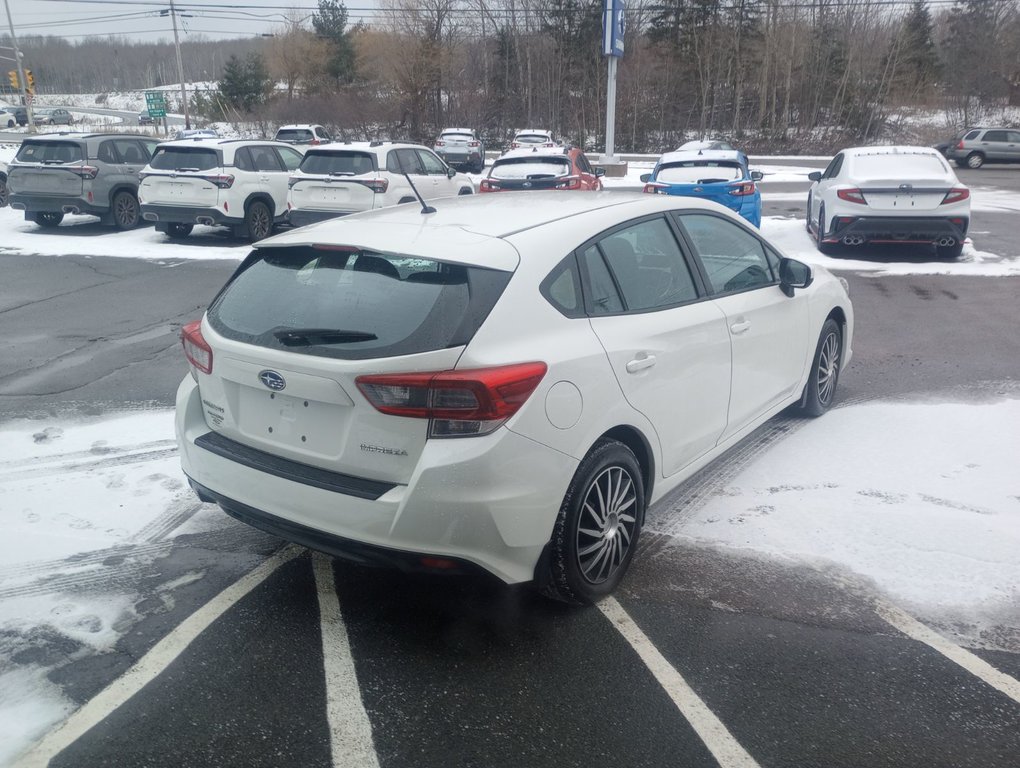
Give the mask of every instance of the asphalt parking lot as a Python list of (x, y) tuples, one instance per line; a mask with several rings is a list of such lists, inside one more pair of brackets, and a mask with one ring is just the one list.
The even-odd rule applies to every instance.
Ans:
[[(27, 430), (37, 445), (56, 445), (46, 458), (0, 457), (0, 496), (28, 478), (101, 478), (109, 487), (130, 463), (174, 502), (123, 543), (76, 557), (0, 568), (0, 618), (32, 602), (104, 623), (103, 605), (126, 595), (114, 642), (98, 651), (82, 634), (56, 632), (59, 622), (1, 623), (0, 674), (31, 672), (60, 694), (63, 710), (33, 735), (34, 749), (9, 761), (16, 766), (661, 766), (1015, 766), (1020, 747), (1020, 604), (1007, 589), (992, 621), (977, 629), (903, 599), (875, 575), (826, 559), (765, 551), (752, 537), (704, 536), (714, 526), (761, 532), (750, 518), (782, 515), (786, 486), (751, 487), (746, 472), (792, 443), (847, 464), (852, 447), (836, 441), (842, 418), (875, 403), (979, 406), (1016, 400), (1020, 378), (1020, 342), (1015, 332), (1020, 277), (967, 274), (965, 265), (927, 269), (933, 257), (920, 250), (839, 254), (856, 267), (845, 270), (858, 318), (854, 361), (840, 384), (840, 406), (816, 423), (782, 414), (651, 509), (636, 564), (615, 597), (587, 610), (550, 603), (523, 587), (506, 588), (481, 578), (422, 578), (335, 562), (243, 526), (192, 497), (167, 468), (175, 461), (172, 435), (140, 433), (131, 441), (65, 452), (57, 439), (70, 420), (167, 410), (184, 369), (174, 334), (198, 314), (238, 262), (234, 259), (134, 258), (74, 254), (73, 238), (63, 237), (63, 255), (0, 252), (6, 286), (0, 298), (6, 368), (0, 375), (0, 424)], [(1020, 258), (1020, 209), (1003, 205), (974, 215), (974, 247), (1007, 265)], [(960, 171), (961, 180), (1007, 202), (1020, 193), (1020, 168)], [(799, 183), (785, 183), (766, 196), (765, 216), (794, 221), (804, 216)], [(848, 496), (884, 493), (889, 489), (843, 485)], [(974, 526), (1005, 511), (974, 508)], [(735, 506), (740, 493), (761, 496), (751, 510)], [(891, 516), (899, 510), (893, 497), (875, 502)], [(892, 425), (877, 443), (903, 439)], [(9, 723), (20, 702), (2, 701)], [(143, 498), (128, 487), (116, 503)], [(880, 542), (864, 533), (854, 545)]]

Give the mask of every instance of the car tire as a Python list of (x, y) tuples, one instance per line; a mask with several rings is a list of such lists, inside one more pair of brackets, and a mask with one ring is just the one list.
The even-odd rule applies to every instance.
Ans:
[(822, 415), (832, 405), (839, 376), (842, 357), (842, 333), (839, 324), (830, 317), (824, 323), (821, 331), (807, 382), (803, 393), (799, 410), (804, 416), (815, 417)]
[(165, 233), (169, 238), (176, 239), (182, 239), (188, 237), (193, 230), (193, 224), (177, 223), (167, 223), (166, 226)]
[(814, 234), (812, 228), (812, 222), (811, 205), (812, 199), (810, 193), (809, 194), (807, 201), (806, 209), (805, 224), (807, 232), (812, 235)]
[(15, 121), (13, 120), (8, 120), (7, 125), (8, 128), (14, 128), (15, 126)]
[(128, 230), (136, 228), (142, 222), (137, 198), (131, 191), (123, 190), (115, 194), (111, 202), (111, 211), (114, 224), (118, 230)]
[(459, 196), (469, 195), (473, 194), (473, 189), (465, 187), (459, 190), (458, 195)]
[(0, 178), (0, 208), (6, 207), (9, 203), (9, 195), (5, 176)]
[(616, 440), (600, 439), (579, 464), (562, 502), (543, 564), (543, 572), (538, 574), (540, 591), (548, 597), (573, 604), (590, 604), (608, 595), (618, 586), (629, 566), (635, 552), (645, 510), (645, 492), (640, 464), (631, 449)]
[(53, 228), (59, 226), (65, 216), (62, 212), (38, 212), (33, 215), (34, 222), (41, 227), (48, 228)]
[(944, 246), (936, 245), (935, 247), (936, 253), (939, 259), (948, 260), (956, 260), (961, 256), (963, 248), (963, 242), (958, 241), (950, 246)]
[(263, 201), (255, 200), (248, 205), (245, 212), (244, 223), (245, 238), (252, 242), (266, 238), (271, 234), (273, 225), (272, 214), (268, 206)]
[(979, 152), (971, 152), (965, 159), (965, 164), (968, 169), (979, 169), (984, 163), (984, 156)]
[(471, 171), (474, 173), (479, 174), (483, 172), (485, 165), (484, 159), (480, 161), (472, 166)]
[(833, 253), (832, 244), (824, 243), (825, 229), (825, 210), (824, 205), (821, 205), (815, 234), (817, 250), (822, 254), (829, 255)]

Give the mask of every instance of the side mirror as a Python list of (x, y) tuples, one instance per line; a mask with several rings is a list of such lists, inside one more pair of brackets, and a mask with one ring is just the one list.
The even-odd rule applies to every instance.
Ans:
[(750, 176), (752, 180), (757, 182), (762, 180), (764, 178), (764, 174), (760, 171), (755, 170), (750, 172)]
[(455, 169), (448, 167), (447, 170), (447, 175), (449, 179), (453, 179), (457, 172)]
[(650, 181), (651, 177), (651, 174), (647, 173), (643, 174), (641, 174), (640, 179), (641, 183), (646, 183)]
[(597, 167), (599, 168), (595, 168), (595, 176), (598, 177), (602, 177), (606, 175), (606, 169), (601, 167)]
[(780, 287), (788, 297), (793, 297), (795, 288), (807, 288), (813, 281), (813, 274), (810, 266), (800, 261), (784, 257), (780, 261), (779, 271), (780, 275)]
[(819, 182), (822, 176), (822, 172), (818, 171), (808, 173), (808, 179), (813, 182)]

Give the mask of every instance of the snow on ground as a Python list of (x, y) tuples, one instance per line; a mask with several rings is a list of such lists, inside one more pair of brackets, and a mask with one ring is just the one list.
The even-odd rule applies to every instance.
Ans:
[[(879, 403), (847, 405), (806, 423), (743, 470), (689, 520), (658, 520), (651, 528), (710, 546), (739, 549), (870, 579), (889, 599), (963, 644), (1020, 651), (1020, 486), (1014, 461), (1020, 450), (1020, 399), (985, 403)], [(0, 725), (0, 766), (12, 758), (67, 716), (74, 706), (46, 676), (55, 661), (38, 659), (37, 638), (59, 639), (48, 646), (72, 649), (56, 665), (109, 650), (132, 625), (138, 593), (129, 581), (83, 589), (79, 584), (112, 552), (154, 539), (146, 534), (193, 501), (173, 450), (173, 417), (169, 409), (82, 421), (16, 421), (0, 426), (0, 514), (5, 534), (0, 543)], [(227, 518), (210, 505), (169, 536), (226, 524)]]
[(665, 532), (702, 542), (815, 564), (837, 564), (871, 580), (895, 603), (969, 645), (1020, 650), (1020, 481), (1015, 462), (1020, 453), (1020, 400), (1007, 400), (990, 404), (928, 403), (874, 403), (838, 408), (800, 428), (747, 467), (690, 519), (661, 529)]

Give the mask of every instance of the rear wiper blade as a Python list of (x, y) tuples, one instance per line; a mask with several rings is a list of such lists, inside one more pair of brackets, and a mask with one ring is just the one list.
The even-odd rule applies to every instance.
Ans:
[(184, 167), (182, 168), (176, 168), (174, 172), (197, 172), (201, 169), (188, 167)]
[(357, 175), (353, 172), (331, 172), (327, 175), (332, 176), (352, 176)]
[(274, 337), (287, 346), (306, 346), (314, 344), (337, 344), (376, 340), (378, 335), (368, 332), (353, 330), (318, 328), (297, 328), (293, 329), (278, 330), (273, 332)]

